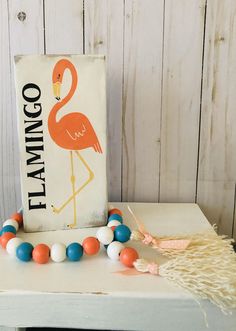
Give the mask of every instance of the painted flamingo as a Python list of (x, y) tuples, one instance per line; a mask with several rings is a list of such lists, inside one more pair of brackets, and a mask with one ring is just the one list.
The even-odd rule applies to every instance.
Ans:
[[(73, 112), (66, 115), (57, 121), (56, 117), (59, 110), (66, 104), (67, 104), (72, 97), (76, 89), (78, 80), (76, 69), (70, 61), (66, 59), (62, 59), (57, 62), (54, 68), (52, 77), (53, 85), (53, 89), (55, 97), (58, 101), (51, 110), (48, 119), (48, 128), (51, 137), (58, 146), (64, 149), (69, 150), (70, 154), (71, 173), (72, 195), (58, 208), (52, 205), (54, 213), (59, 213), (73, 200), (74, 218), (74, 223), (67, 226), (74, 227), (76, 224), (76, 196), (80, 193), (83, 188), (91, 182), (94, 177), (94, 175), (87, 163), (78, 151), (92, 147), (96, 153), (102, 153), (102, 149), (96, 134), (88, 118), (84, 114), (77, 112)], [(73, 155), (76, 155), (81, 160), (88, 172), (89, 176), (82, 186), (75, 190), (75, 181)], [(69, 92), (61, 101), (60, 96), (60, 87), (63, 79), (63, 75), (66, 69), (68, 69), (72, 76), (72, 84)]]

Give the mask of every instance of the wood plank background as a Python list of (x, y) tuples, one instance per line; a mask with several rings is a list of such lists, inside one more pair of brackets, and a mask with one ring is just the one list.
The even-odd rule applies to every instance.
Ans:
[(18, 151), (14, 80), (13, 56), (17, 54), (63, 54), (76, 53), (93, 54), (98, 53), (107, 55), (108, 152), (109, 197), (111, 201), (197, 202), (211, 222), (219, 225), (219, 232), (236, 237), (235, 195), (236, 179), (236, 111), (236, 2), (232, 0), (85, 0), (33, 0), (0, 0), (0, 128), (0, 213), (1, 219), (8, 217), (11, 212), (20, 206), (19, 158)]

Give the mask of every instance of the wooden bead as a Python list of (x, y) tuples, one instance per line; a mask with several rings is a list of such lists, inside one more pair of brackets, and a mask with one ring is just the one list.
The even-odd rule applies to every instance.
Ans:
[(103, 245), (107, 245), (109, 244), (113, 241), (114, 237), (114, 233), (113, 233), (112, 229), (106, 226), (100, 228), (99, 229), (96, 234), (96, 236), (100, 243), (105, 244)]
[(115, 260), (119, 260), (120, 254), (121, 251), (125, 248), (123, 244), (117, 241), (113, 241), (112, 243), (108, 245), (107, 250), (107, 254), (110, 259)]
[(14, 233), (10, 232), (5, 232), (5, 234), (4, 232), (0, 238), (0, 242), (1, 246), (5, 249), (7, 244), (9, 240), (16, 237), (16, 235)]
[(121, 263), (128, 267), (133, 267), (133, 264), (138, 258), (139, 257), (137, 251), (134, 249), (130, 247), (127, 247), (123, 249), (120, 254), (120, 259)]
[(51, 250), (51, 258), (53, 261), (58, 263), (63, 262), (66, 258), (66, 246), (64, 244), (60, 243), (56, 243), (52, 245)]
[(117, 220), (112, 220), (114, 221), (110, 221), (107, 225), (107, 227), (111, 227), (116, 226), (114, 227), (121, 225), (121, 223)]
[(85, 238), (82, 244), (82, 245), (84, 249), (84, 253), (88, 255), (93, 255), (97, 254), (100, 248), (100, 244), (97, 238), (93, 237), (88, 237), (86, 238)]
[(32, 256), (33, 260), (37, 263), (40, 264), (44, 264), (48, 262), (50, 253), (50, 249), (47, 245), (43, 244), (39, 244), (33, 249)]
[(118, 208), (114, 208), (110, 210), (109, 210), (108, 214), (109, 216), (113, 214), (118, 214), (122, 216), (122, 214), (121, 210), (117, 209)]
[(11, 239), (10, 239), (7, 244), (6, 246), (6, 250), (10, 256), (15, 257), (16, 255), (16, 251), (18, 247), (23, 241), (22, 239), (16, 237)]
[(18, 223), (20, 227), (23, 223), (23, 218), (21, 213), (14, 213), (9, 217), (12, 219), (18, 222)]
[(24, 262), (29, 262), (31, 260), (32, 256), (32, 252), (34, 248), (32, 244), (28, 242), (23, 242), (17, 247), (16, 251), (16, 255), (18, 259)]

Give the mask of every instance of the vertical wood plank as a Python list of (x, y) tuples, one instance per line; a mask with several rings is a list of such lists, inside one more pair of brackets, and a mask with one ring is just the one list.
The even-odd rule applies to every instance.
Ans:
[(107, 62), (107, 102), (108, 154), (108, 189), (110, 201), (121, 201), (121, 181), (122, 139), (122, 84), (123, 62), (123, 1), (101, 0), (84, 0), (85, 29), (85, 54), (105, 54)]
[(45, 36), (46, 54), (79, 54), (83, 53), (83, 0), (51, 0), (49, 1), (45, 1)]
[(236, 132), (235, 128), (236, 118), (236, 113), (235, 109), (236, 101), (235, 85), (236, 77), (236, 42), (235, 38), (236, 32), (236, 2), (232, 0), (221, 1), (219, 0), (208, 0), (206, 29), (203, 86), (202, 114), (200, 144), (199, 171), (198, 188), (197, 201), (210, 221), (218, 224), (219, 232), (227, 234), (231, 236), (232, 232), (236, 175)]
[(122, 181), (123, 185), (122, 194), (123, 201), (157, 201), (159, 190), (159, 164), (160, 142), (160, 119), (161, 97), (162, 57), (163, 15), (163, 7), (164, 1), (158, 0), (140, 1), (126, 0), (125, 5), (124, 57), (124, 89), (123, 112), (123, 176)]
[[(33, 6), (31, 0), (16, 0), (14, 1), (8, 1), (9, 19), (9, 37), (8, 35), (9, 50), (10, 70), (8, 73), (10, 83), (8, 87), (10, 95), (8, 101), (10, 108), (7, 114), (8, 118), (8, 122), (4, 128), (4, 131), (9, 142), (5, 147), (6, 158), (4, 164), (5, 171), (6, 171), (12, 184), (5, 189), (4, 196), (9, 201), (4, 201), (7, 208), (5, 211), (5, 216), (9, 215), (13, 210), (21, 205), (20, 181), (19, 174), (19, 153), (18, 146), (17, 125), (16, 121), (17, 115), (15, 95), (14, 72), (13, 60), (14, 55), (21, 54), (43, 53), (44, 47), (43, 20), (43, 4), (42, 0), (35, 0)], [(15, 199), (11, 199), (13, 194), (15, 195)], [(6, 161), (8, 159), (12, 161)], [(11, 147), (9, 151), (9, 146)]]
[(10, 54), (9, 35), (8, 14), (8, 5), (7, 0), (0, 1), (0, 43), (1, 47), (0, 54), (0, 70), (1, 74), (0, 87), (0, 123), (1, 127), (0, 132), (0, 195), (0, 216), (2, 220), (9, 215), (16, 207), (17, 200), (16, 196), (16, 192), (18, 192), (18, 188), (15, 182), (18, 175), (16, 164), (17, 160), (15, 159), (17, 153), (16, 149), (15, 130), (15, 125), (13, 125), (15, 115), (13, 111), (12, 94), (12, 84), (11, 75)]
[[(19, 55), (28, 54), (39, 54), (44, 52), (44, 37), (43, 14), (43, 0), (35, 0), (33, 4), (31, 0), (16, 0), (12, 1), (8, 0), (9, 2), (10, 26), (10, 35), (11, 53), (11, 57), (17, 54)], [(23, 18), (25, 13), (25, 20)]]
[(163, 63), (163, 92), (162, 115), (161, 138), (161, 160), (160, 183), (160, 201), (167, 202), (195, 202), (197, 166), (199, 124), (202, 62), (205, 5), (205, 0), (165, 0), (165, 6), (164, 48)]

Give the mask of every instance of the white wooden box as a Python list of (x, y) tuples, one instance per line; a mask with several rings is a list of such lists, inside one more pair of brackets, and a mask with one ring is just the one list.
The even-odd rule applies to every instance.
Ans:
[(105, 223), (107, 211), (106, 145), (106, 109), (105, 60), (104, 56), (99, 56), (68, 55), (64, 56), (52, 55), (31, 55), (29, 56), (15, 56), (15, 64), (20, 150), (22, 196), (24, 215), (24, 223), (25, 231), (30, 232), (93, 226), (98, 226)]

